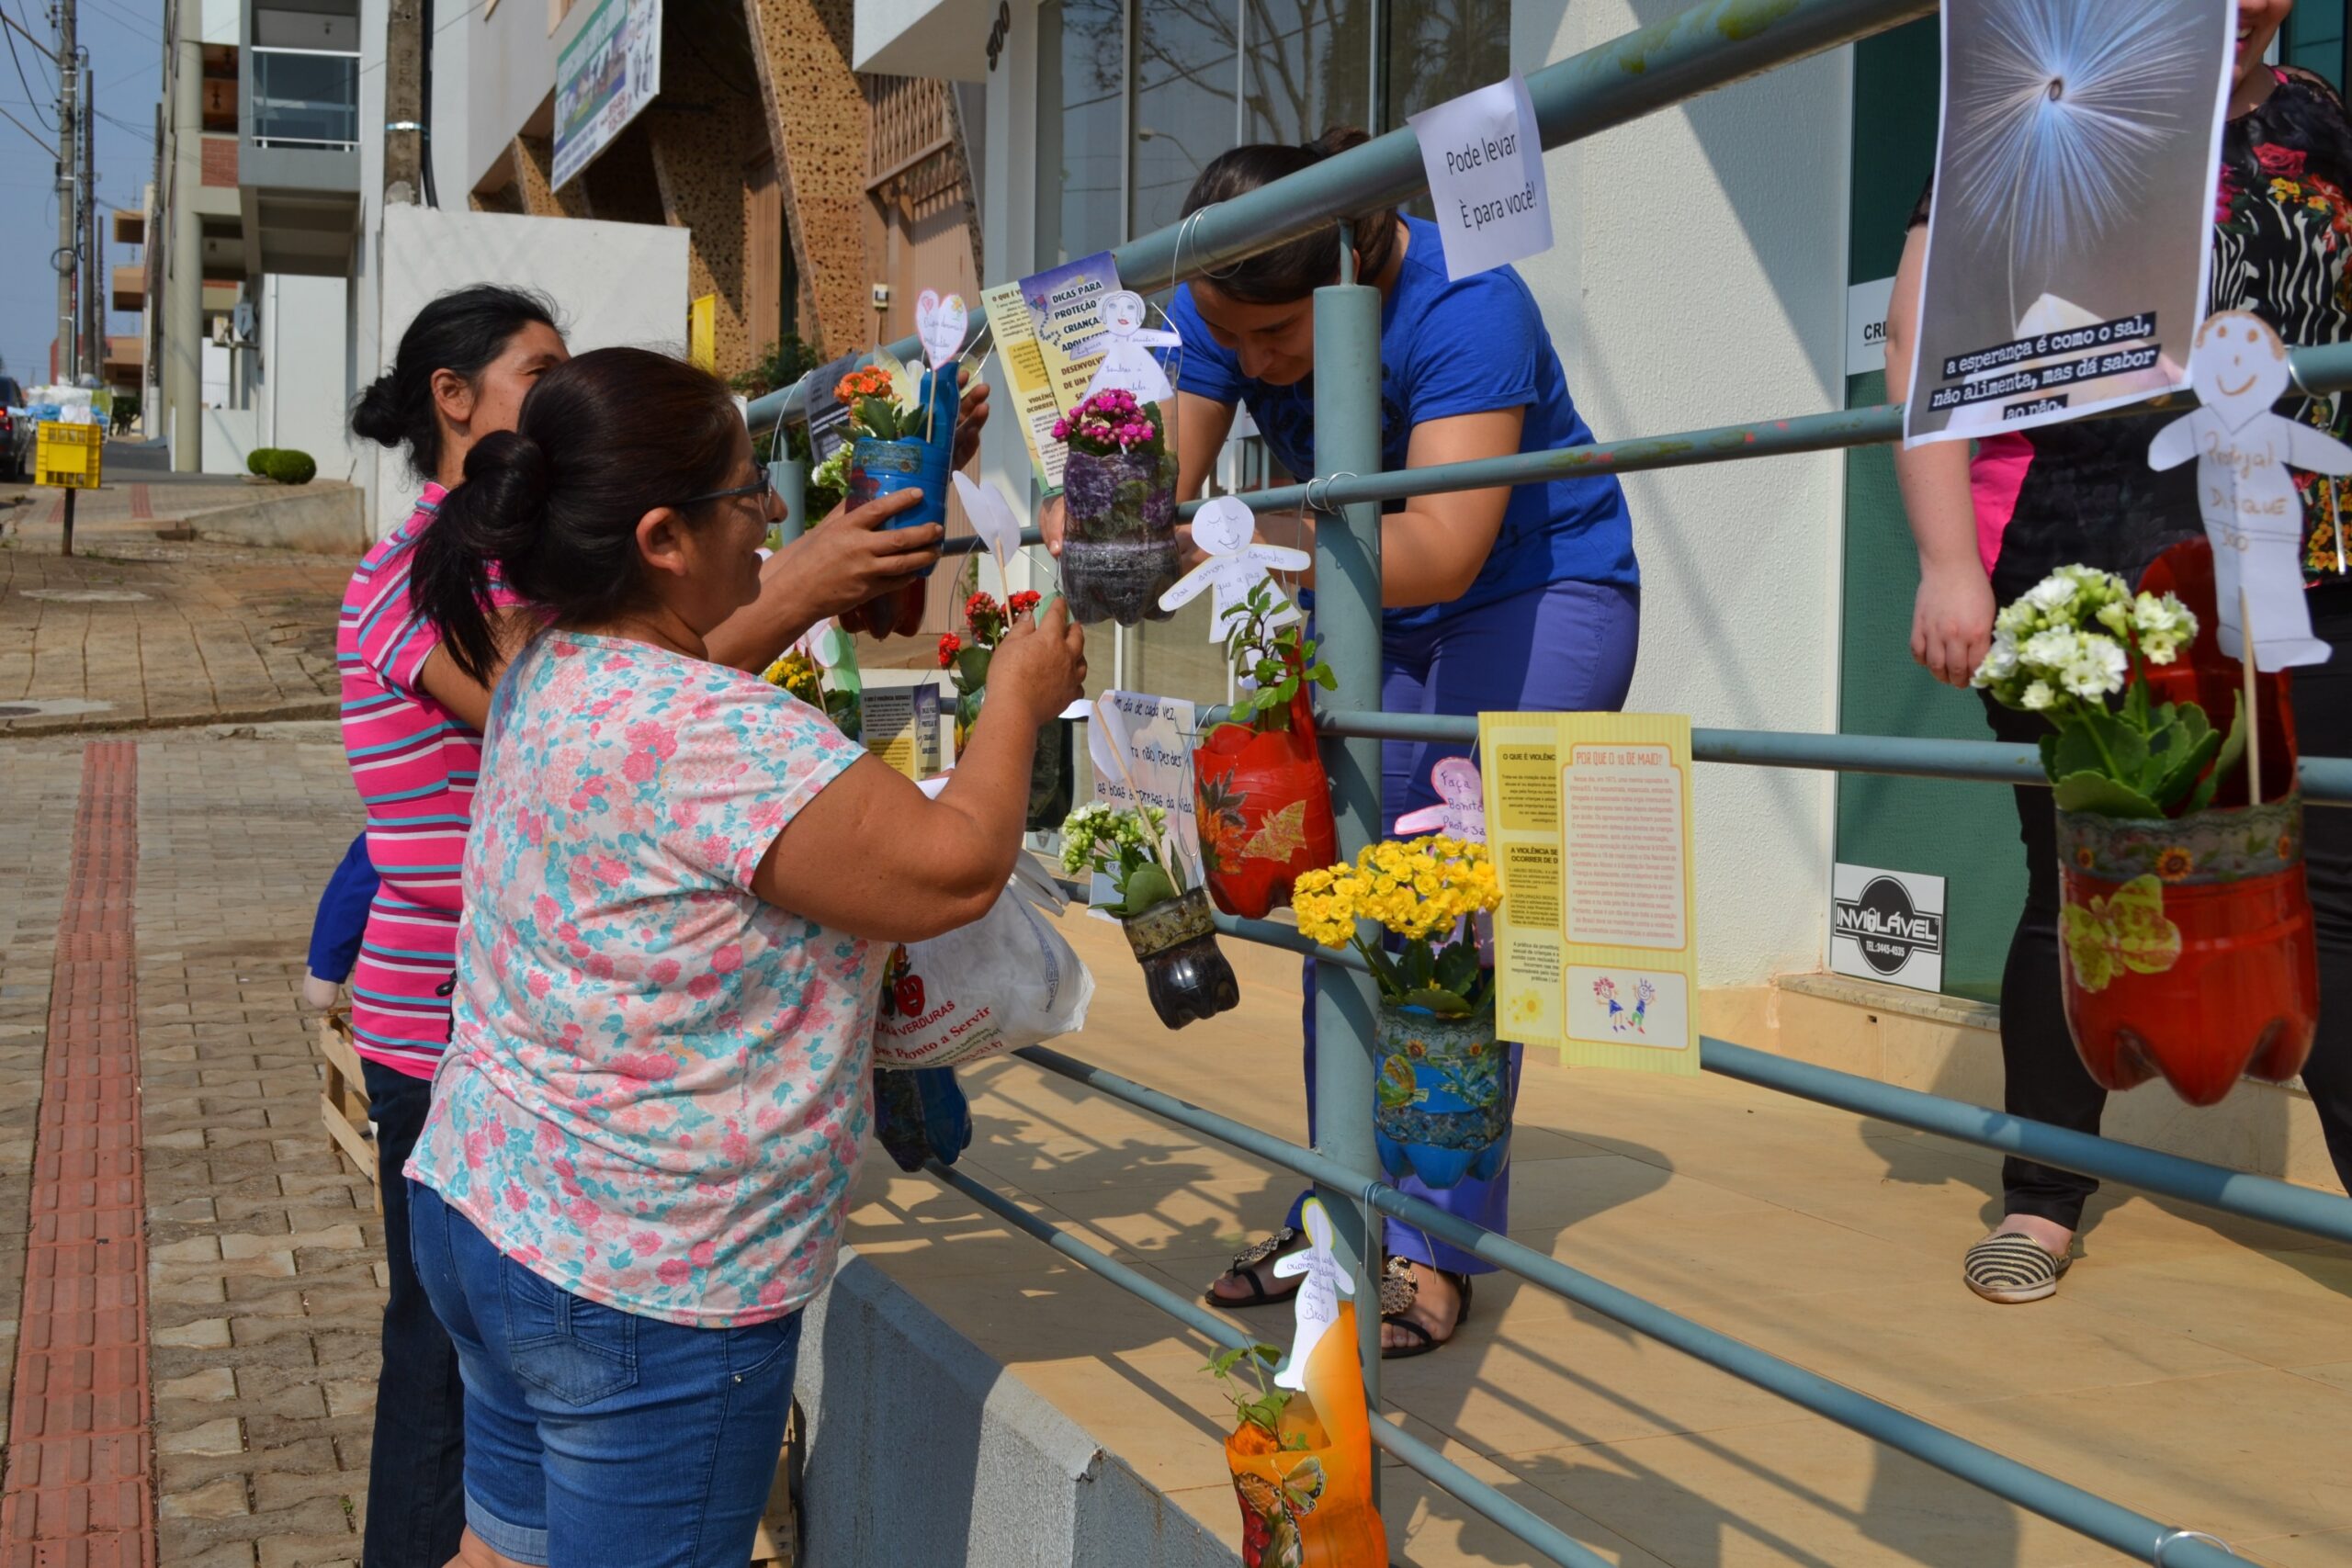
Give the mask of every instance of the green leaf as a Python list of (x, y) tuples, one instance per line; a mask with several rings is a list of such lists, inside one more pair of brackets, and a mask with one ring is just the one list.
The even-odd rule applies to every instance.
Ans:
[(1327, 665), (1318, 664), (1314, 667), (1312, 673), (1316, 682), (1321, 689), (1328, 691), (1336, 691), (1338, 684), (1334, 674)]
[(1138, 865), (1129, 874), (1122, 886), (1122, 909), (1125, 915), (1133, 916), (1177, 897), (1177, 890), (1167, 872), (1156, 863), (1148, 862)]
[(2160, 818), (2165, 813), (2141, 792), (2098, 773), (2075, 773), (2057, 781), (2053, 792), (2059, 808), (2118, 818)]
[(2052, 737), (2045, 737), (2042, 743), (2045, 771), (2053, 782), (2076, 773), (2106, 771), (2107, 761), (2086, 721), (2078, 720), (2065, 726)]
[(2207, 773), (2191, 794), (2189, 805), (2191, 810), (2201, 811), (2210, 807), (2221, 784), (2239, 765), (2245, 748), (2247, 719), (2242, 695), (2233, 695), (2232, 724)]
[(1458, 995), (1466, 995), (1477, 982), (1480, 967), (1476, 943), (1472, 942), (1457, 942), (1449, 944), (1436, 956), (1434, 976), (1438, 987)]
[(1431, 986), (1435, 974), (1433, 956), (1427, 942), (1415, 941), (1405, 943), (1403, 967), (1409, 984), (1417, 989)]
[(2172, 761), (2169, 769), (2148, 793), (2151, 798), (2167, 811), (2180, 802), (2198, 783), (2199, 775), (2215, 758), (2223, 743), (2222, 737), (2207, 728), (2199, 739)]
[(2143, 732), (2101, 709), (2086, 707), (2080, 717), (2083, 726), (2111, 767), (2110, 777), (2125, 781), (2138, 777), (2144, 766), (2147, 753), (2147, 741)]

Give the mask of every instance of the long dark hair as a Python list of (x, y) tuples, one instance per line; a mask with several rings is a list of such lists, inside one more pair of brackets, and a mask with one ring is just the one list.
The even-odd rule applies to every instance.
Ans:
[[(1306, 298), (1317, 288), (1337, 282), (1340, 270), (1339, 230), (1335, 224), (1250, 257), (1208, 279), (1219, 293), (1245, 304), (1282, 304)], [(1241, 145), (1216, 157), (1200, 174), (1186, 197), (1184, 214), (1242, 196), (1371, 140), (1365, 131), (1352, 127), (1334, 126), (1307, 144), (1261, 143)], [(1367, 281), (1385, 269), (1396, 250), (1395, 208), (1385, 207), (1351, 216), (1360, 277)]]
[(437, 628), (458, 668), (485, 683), (499, 657), (490, 589), (493, 566), (507, 589), (556, 625), (591, 625), (643, 604), (648, 593), (635, 531), (645, 513), (726, 487), (745, 434), (727, 387), (709, 372), (647, 350), (616, 347), (592, 351), (546, 373), (525, 397), (516, 431), (486, 434), (466, 455), (463, 482), (450, 491), (416, 545), (411, 581), (412, 604)]
[(348, 421), (353, 433), (386, 446), (405, 446), (410, 466), (419, 479), (431, 479), (440, 471), (440, 435), (430, 383), (435, 371), (448, 369), (470, 382), (500, 355), (516, 333), (534, 322), (559, 330), (552, 303), (537, 292), (502, 286), (477, 285), (441, 295), (429, 301), (405, 329), (391, 367), (363, 390), (352, 408)]
[(2306, 71), (2290, 67), (2282, 73), (2284, 79), (2261, 105), (2225, 126), (2222, 157), (2240, 188), (2262, 188), (2268, 177), (2261, 169), (2253, 149), (2259, 143), (2270, 142), (2306, 152), (2321, 175), (2341, 188), (2352, 182), (2352, 119), (2348, 119), (2343, 100), (2324, 80)]

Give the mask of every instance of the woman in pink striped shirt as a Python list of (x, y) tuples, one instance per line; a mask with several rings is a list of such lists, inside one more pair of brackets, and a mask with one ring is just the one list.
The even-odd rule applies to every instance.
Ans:
[[(481, 760), (482, 727), (500, 669), (477, 681), (459, 669), (410, 599), (414, 545), (432, 525), (444, 494), (462, 479), (466, 454), (486, 434), (514, 429), (525, 393), (570, 355), (548, 301), (526, 291), (481, 284), (429, 301), (403, 333), (393, 366), (363, 393), (350, 418), (354, 434), (404, 451), (423, 491), (411, 516), (364, 557), (345, 596), (337, 638), (345, 744), (367, 817), (368, 853), (380, 879), (352, 979), (352, 1024), (376, 1126), (390, 1276), (363, 1556), (371, 1568), (440, 1568), (455, 1554), (462, 1530), (462, 1394), (454, 1350), (422, 1295), (411, 1258), (404, 1168), (424, 1121), (432, 1076), (448, 1040), (459, 907), (458, 874)], [(757, 671), (814, 623), (903, 584), (937, 560), (941, 527), (884, 528), (887, 519), (918, 499), (910, 490), (846, 513), (770, 558), (757, 600), (712, 632), (707, 651), (712, 660)], [(985, 385), (966, 391), (956, 461), (968, 460), (987, 414)], [(491, 605), (509, 626), (517, 603), (493, 578)]]

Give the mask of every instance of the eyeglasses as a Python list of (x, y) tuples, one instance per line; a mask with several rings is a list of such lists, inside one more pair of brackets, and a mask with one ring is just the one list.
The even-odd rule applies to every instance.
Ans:
[(752, 484), (699, 495), (675, 503), (680, 509), (714, 502), (766, 495), (775, 491), (772, 479), (763, 477)]

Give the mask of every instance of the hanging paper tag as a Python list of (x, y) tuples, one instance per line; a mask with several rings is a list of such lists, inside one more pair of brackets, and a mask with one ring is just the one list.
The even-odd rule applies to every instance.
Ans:
[(960, 295), (950, 294), (942, 299), (934, 290), (925, 289), (919, 295), (916, 307), (917, 335), (933, 369), (943, 368), (956, 356), (965, 343), (968, 323), (968, 311)]
[(1420, 148), (1451, 280), (1458, 280), (1550, 249), (1553, 232), (1540, 135), (1524, 77), (1517, 75), (1408, 117)]

